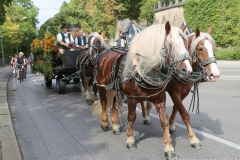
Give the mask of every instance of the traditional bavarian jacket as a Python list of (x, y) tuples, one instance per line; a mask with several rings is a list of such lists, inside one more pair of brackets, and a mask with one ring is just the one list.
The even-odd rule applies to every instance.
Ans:
[(78, 36), (75, 38), (75, 41), (76, 47), (82, 46), (86, 46), (86, 45), (88, 42), (87, 37), (85, 36), (82, 37)]
[(61, 33), (58, 33), (57, 37), (57, 41), (58, 41), (57, 45), (59, 48), (66, 49), (66, 47), (61, 45), (59, 42), (61, 41), (67, 44), (72, 44), (70, 43), (75, 41), (74, 40), (71, 34), (67, 32), (65, 35), (63, 32), (59, 32)]

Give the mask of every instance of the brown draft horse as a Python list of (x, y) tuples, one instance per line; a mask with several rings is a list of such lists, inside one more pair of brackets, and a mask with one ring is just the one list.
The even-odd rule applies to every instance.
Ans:
[[(211, 35), (212, 35), (212, 29), (210, 26), (208, 29), (208, 33), (200, 32), (199, 28), (196, 29), (195, 33), (190, 34), (188, 37), (188, 49), (193, 60), (192, 67), (196, 72), (194, 72), (190, 75), (182, 78), (175, 74), (174, 78), (167, 84), (166, 90), (170, 96), (174, 104), (171, 116), (169, 120), (169, 128), (173, 133), (176, 129), (174, 124), (176, 116), (179, 110), (181, 117), (187, 128), (191, 146), (197, 149), (201, 148), (200, 142), (196, 136), (190, 124), (190, 119), (189, 115), (182, 102), (189, 93), (193, 85), (198, 85), (203, 77), (209, 81), (213, 81), (217, 80), (220, 75), (220, 72), (217, 67), (215, 58), (213, 53), (215, 46), (214, 40)], [(143, 107), (143, 117), (148, 117), (146, 113), (148, 111), (151, 109), (151, 105), (148, 105), (145, 110)], [(194, 73), (199, 73), (197, 74), (194, 77)]]
[[(160, 72), (163, 73), (164, 66), (167, 65), (167, 68), (174, 68), (182, 71), (182, 76), (188, 75), (192, 70), (188, 58), (188, 53), (186, 44), (187, 38), (180, 29), (171, 26), (168, 21), (165, 25), (157, 24), (146, 28), (134, 37), (129, 54), (123, 54), (114, 50), (110, 50), (99, 56), (97, 63), (97, 74), (96, 78), (99, 89), (100, 102), (102, 107), (101, 122), (101, 126), (104, 131), (108, 130), (108, 113), (107, 104), (109, 107), (109, 99), (112, 99), (117, 92), (117, 102), (119, 102), (119, 95), (123, 94), (127, 96), (128, 110), (127, 146), (127, 148), (131, 150), (136, 148), (136, 146), (133, 134), (133, 125), (136, 118), (136, 104), (145, 101), (149, 101), (154, 104), (159, 115), (160, 120), (164, 137), (164, 141), (165, 147), (164, 151), (167, 158), (172, 157), (176, 157), (176, 155), (173, 148), (168, 126), (168, 119), (165, 108), (166, 95), (165, 92), (165, 86), (171, 77), (171, 73), (165, 80), (158, 77), (156, 81), (147, 76), (145, 73), (151, 73), (148, 71), (153, 71), (157, 76), (162, 74), (156, 74)], [(120, 127), (118, 119), (118, 109), (119, 103), (115, 103), (113, 106), (112, 115), (112, 128), (114, 133), (120, 133)], [(139, 75), (143, 73), (145, 78), (151, 81), (151, 85), (142, 82), (147, 86), (151, 86), (153, 88), (146, 88), (142, 86), (137, 82), (134, 72)], [(136, 68), (136, 70), (131, 71), (127, 69), (133, 69)], [(126, 64), (124, 58), (127, 55)], [(168, 64), (172, 64), (169, 67)]]
[(96, 32), (92, 32), (88, 37), (88, 42), (89, 44), (88, 49), (86, 49), (83, 51), (82, 52), (77, 59), (77, 70), (80, 71), (80, 75), (82, 82), (82, 91), (83, 95), (86, 95), (86, 100), (89, 105), (91, 102), (91, 94), (93, 88), (94, 96), (94, 100), (97, 100), (97, 89), (98, 91), (96, 84), (93, 84), (93, 78), (95, 65), (96, 61), (96, 57), (92, 56), (93, 55), (98, 55), (98, 53), (101, 53), (106, 47), (104, 40), (102, 36)]

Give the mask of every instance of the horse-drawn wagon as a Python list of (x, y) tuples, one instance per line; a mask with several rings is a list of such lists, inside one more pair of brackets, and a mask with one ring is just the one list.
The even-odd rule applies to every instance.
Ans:
[[(76, 61), (78, 56), (80, 55), (81, 51), (79, 50), (69, 51), (71, 50), (65, 50), (63, 55), (65, 60), (65, 66), (63, 67), (60, 55), (58, 52), (58, 48), (56, 44), (56, 38), (49, 34), (46, 34), (44, 40), (43, 38), (42, 45), (40, 42), (34, 51), (33, 47), (34, 49), (34, 43), (33, 41), (32, 47), (34, 56), (36, 57), (35, 60), (33, 70), (37, 72), (41, 73), (44, 75), (45, 83), (46, 87), (51, 87), (52, 85), (52, 80), (56, 78), (56, 88), (59, 94), (64, 94), (66, 91), (66, 85), (68, 84), (79, 83), (80, 81), (80, 75), (76, 68)], [(69, 28), (69, 32), (71, 33), (73, 37), (76, 37), (76, 33), (79, 29), (78, 25), (72, 24), (71, 24)]]
[[(71, 51), (66, 50), (64, 53), (65, 61), (65, 67), (62, 67), (62, 65), (61, 61), (58, 56), (54, 57), (53, 61), (52, 70), (52, 74), (49, 78), (49, 76), (45, 76), (45, 83), (46, 87), (51, 87), (52, 83), (52, 79), (56, 79), (56, 87), (59, 94), (64, 94), (66, 91), (66, 86), (67, 84), (78, 83), (80, 82), (80, 77), (79, 73), (76, 68), (76, 60), (80, 53), (80, 51), (79, 50)], [(70, 82), (73, 81), (72, 83)]]

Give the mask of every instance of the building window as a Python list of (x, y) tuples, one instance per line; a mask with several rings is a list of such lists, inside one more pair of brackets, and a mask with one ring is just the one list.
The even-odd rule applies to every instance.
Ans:
[(155, 4), (155, 9), (158, 9), (158, 4), (159, 3)]
[(165, 0), (165, 5), (167, 6), (171, 3), (169, 1), (171, 0)]
[(171, 0), (173, 5), (174, 3), (175, 5), (176, 0)]
[(161, 2), (161, 7), (164, 7), (164, 1)]

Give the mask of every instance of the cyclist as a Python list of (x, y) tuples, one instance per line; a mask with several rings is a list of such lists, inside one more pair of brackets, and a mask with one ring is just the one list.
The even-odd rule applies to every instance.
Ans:
[(26, 65), (26, 61), (24, 57), (24, 53), (23, 52), (19, 52), (19, 56), (17, 57), (18, 69), (17, 75), (18, 77), (18, 81), (20, 79), (19, 74), (20, 67), (23, 67), (24, 70), (24, 65)]

